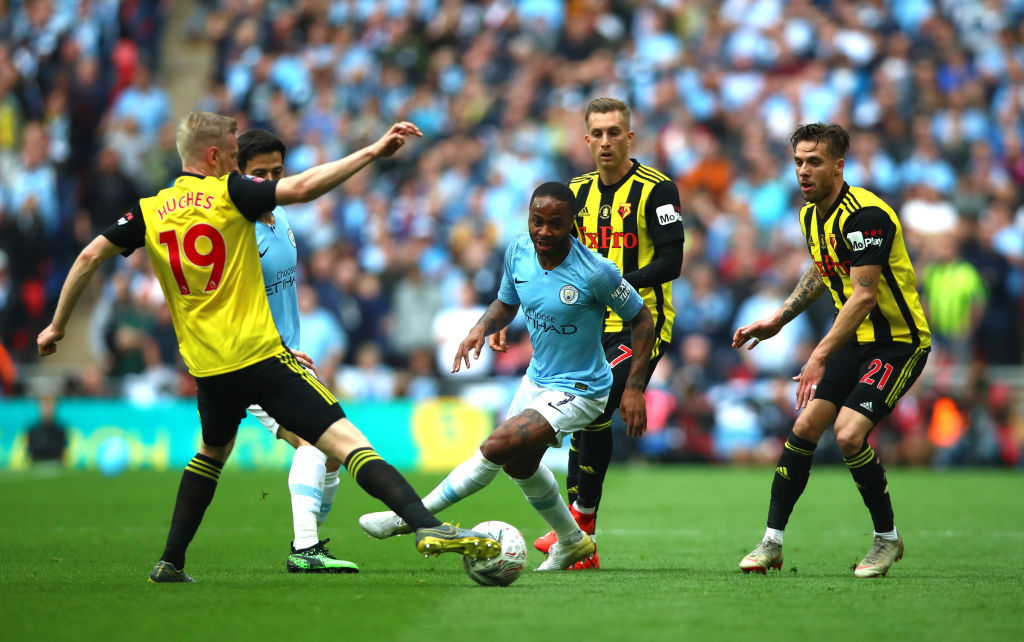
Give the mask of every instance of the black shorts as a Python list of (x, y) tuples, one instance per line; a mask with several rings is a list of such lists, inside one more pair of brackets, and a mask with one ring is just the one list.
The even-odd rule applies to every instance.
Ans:
[(250, 405), (258, 404), (280, 424), (313, 445), (330, 425), (345, 415), (336, 398), (311, 372), (302, 367), (290, 352), (283, 352), (236, 371), (207, 377), (197, 377), (197, 399), (202, 428), (203, 441), (209, 446), (224, 446), (234, 438), (240, 422)]
[[(596, 430), (605, 428), (610, 424), (612, 416), (621, 403), (621, 399), (633, 364), (632, 339), (631, 331), (603, 333), (602, 342), (613, 376), (613, 381), (606, 407), (602, 414), (584, 430)], [(655, 342), (645, 381), (645, 390), (662, 355), (669, 349), (670, 345), (657, 338)]]
[(842, 347), (827, 360), (823, 377), (815, 393), (815, 398), (832, 402), (838, 408), (845, 406), (869, 418), (875, 425), (890, 412), (896, 403), (915, 382), (924, 368), (930, 349), (917, 347), (911, 344), (894, 342), (858, 345), (854, 340)]

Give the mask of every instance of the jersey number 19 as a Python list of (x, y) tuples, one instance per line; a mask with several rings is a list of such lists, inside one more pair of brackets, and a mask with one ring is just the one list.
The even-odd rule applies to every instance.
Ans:
[[(184, 233), (183, 243), (179, 245), (177, 229), (160, 232), (158, 238), (160, 244), (167, 246), (169, 264), (181, 295), (190, 295), (191, 291), (182, 268), (181, 259), (182, 249), (187, 260), (196, 267), (213, 267), (203, 292), (212, 292), (218, 288), (224, 271), (226, 256), (226, 244), (218, 229), (204, 222), (193, 226)], [(204, 253), (199, 250), (197, 243), (199, 238), (207, 238), (210, 242), (210, 250)]]

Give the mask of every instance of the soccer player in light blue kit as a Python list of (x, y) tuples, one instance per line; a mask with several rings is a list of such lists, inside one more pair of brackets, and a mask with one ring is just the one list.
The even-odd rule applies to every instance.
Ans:
[[(531, 198), (529, 210), (529, 234), (516, 237), (506, 251), (504, 273), (498, 296), (461, 344), (451, 371), (470, 366), (470, 351), (477, 359), (487, 336), (505, 328), (522, 306), (534, 352), (527, 371), (509, 409), (509, 418), (491, 433), (473, 456), (455, 468), (422, 502), (434, 514), (488, 485), (502, 468), (518, 484), (529, 502), (556, 533), (557, 540), (537, 570), (564, 570), (595, 553), (594, 540), (580, 529), (562, 498), (553, 473), (540, 462), (547, 448), (590, 424), (605, 408), (613, 378), (601, 341), (605, 309), (610, 307), (630, 324), (635, 355), (650, 355), (655, 333), (651, 315), (637, 291), (625, 281), (615, 263), (590, 250), (571, 236), (574, 213), (572, 191), (563, 183), (549, 182), (538, 187)], [(646, 408), (643, 393), (649, 359), (634, 360), (620, 408), (631, 436), (639, 437), (646, 430)], [(412, 531), (393, 511), (364, 514), (359, 521), (365, 532), (380, 539)]]
[[(288, 479), (292, 507), (294, 536), (287, 564), (289, 572), (355, 573), (359, 571), (356, 564), (333, 557), (326, 547), (327, 539), (319, 540), (319, 528), (327, 518), (340, 483), (338, 473), (342, 462), (332, 459), (294, 433), (282, 427), (257, 404), (247, 409), (275, 437), (286, 441), (295, 448)], [(283, 208), (279, 206), (264, 215), (254, 224), (264, 282), (274, 322), (286, 346), (294, 350), (300, 349), (300, 329), (297, 293), (297, 250), (294, 236)], [(283, 177), (286, 146), (279, 137), (266, 130), (252, 129), (239, 135), (238, 167), (243, 174), (266, 180), (277, 180)], [(302, 353), (295, 353), (300, 362), (312, 368), (312, 361)]]

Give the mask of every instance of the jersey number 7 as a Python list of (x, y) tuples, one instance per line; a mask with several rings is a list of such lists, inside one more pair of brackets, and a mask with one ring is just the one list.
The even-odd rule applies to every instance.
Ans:
[[(159, 243), (167, 246), (169, 265), (181, 294), (190, 295), (191, 291), (182, 268), (182, 250), (186, 260), (196, 267), (213, 267), (203, 292), (212, 292), (219, 287), (224, 270), (226, 259), (226, 244), (218, 229), (204, 222), (193, 226), (184, 233), (183, 243), (179, 246), (177, 229), (160, 232), (158, 236)], [(197, 246), (198, 238), (207, 238), (210, 242), (210, 249), (206, 253), (200, 252)]]

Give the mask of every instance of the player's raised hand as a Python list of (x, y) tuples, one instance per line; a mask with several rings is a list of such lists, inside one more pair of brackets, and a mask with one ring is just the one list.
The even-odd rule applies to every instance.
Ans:
[(493, 334), (488, 337), (488, 345), (494, 352), (507, 353), (508, 349), (507, 342), (507, 327), (506, 327)]
[(643, 391), (627, 387), (623, 392), (620, 404), (620, 413), (627, 426), (627, 436), (634, 438), (638, 438), (644, 434), (647, 426), (646, 403), (645, 397)]
[(475, 325), (460, 345), (456, 356), (453, 365), (451, 372), (455, 373), (460, 371), (463, 361), (468, 370), (470, 367), (469, 355), (472, 350), (474, 360), (478, 359), (485, 340), (484, 327), (480, 325)]
[(405, 143), (408, 136), (413, 136), (422, 137), (423, 135), (419, 128), (415, 124), (405, 121), (393, 124), (386, 134), (381, 137), (377, 142), (376, 156), (379, 158), (389, 157), (396, 153)]
[(42, 330), (37, 337), (37, 345), (38, 351), (41, 356), (45, 356), (56, 352), (56, 343), (64, 337), (64, 331), (56, 329), (52, 324)]
[(732, 343), (732, 347), (739, 348), (745, 345), (748, 341), (753, 340), (747, 350), (752, 350), (759, 342), (774, 336), (781, 330), (781, 326), (771, 319), (761, 319), (736, 330)]

